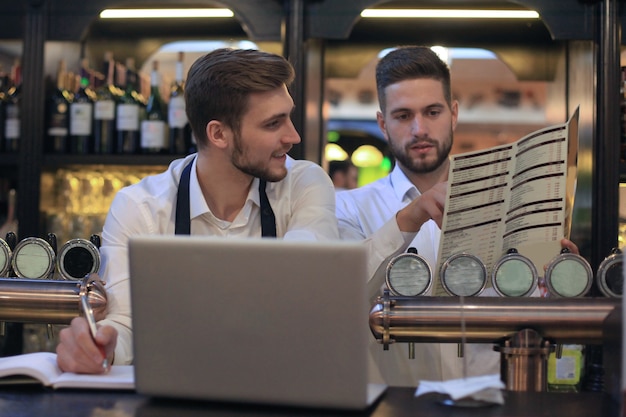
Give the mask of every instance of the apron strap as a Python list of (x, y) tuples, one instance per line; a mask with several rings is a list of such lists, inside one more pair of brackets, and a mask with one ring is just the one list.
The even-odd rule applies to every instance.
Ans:
[[(190, 201), (189, 194), (190, 176), (193, 160), (191, 160), (183, 170), (179, 183), (176, 205), (175, 222), (175, 235), (190, 235)], [(260, 178), (259, 185), (262, 237), (276, 237), (276, 225), (275, 216), (268, 199), (266, 192), (266, 181)]]
[(277, 237), (276, 228), (276, 222), (274, 213), (268, 199), (266, 192), (266, 181), (260, 178), (259, 184), (260, 206), (261, 211), (261, 215), (262, 237)]

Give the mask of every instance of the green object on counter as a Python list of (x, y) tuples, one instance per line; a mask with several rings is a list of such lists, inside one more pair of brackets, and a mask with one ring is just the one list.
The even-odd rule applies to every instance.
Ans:
[(578, 392), (580, 387), (580, 383), (582, 379), (582, 372), (584, 365), (583, 345), (563, 345), (561, 358), (557, 358), (554, 352), (550, 353), (548, 359), (548, 373), (547, 377), (548, 387), (548, 391), (555, 391)]

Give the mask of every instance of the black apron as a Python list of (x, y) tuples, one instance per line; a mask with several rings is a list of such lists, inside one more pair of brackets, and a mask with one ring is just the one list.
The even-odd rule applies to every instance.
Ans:
[[(190, 235), (190, 202), (189, 193), (190, 175), (193, 158), (184, 169), (179, 183), (176, 206), (175, 221), (175, 235)], [(276, 237), (276, 227), (275, 216), (266, 194), (266, 181), (261, 179), (259, 180), (259, 188), (261, 217), (262, 237)]]

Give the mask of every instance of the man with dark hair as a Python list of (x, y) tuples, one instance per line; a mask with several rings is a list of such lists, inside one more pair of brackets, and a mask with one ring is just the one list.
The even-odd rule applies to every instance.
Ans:
[(337, 191), (357, 188), (358, 184), (358, 168), (349, 160), (338, 161), (338, 160), (329, 161), (329, 175)]
[[(376, 69), (376, 81), (380, 109), (377, 113), (378, 125), (387, 141), (396, 165), (389, 175), (377, 181), (359, 188), (337, 194), (337, 216), (341, 238), (364, 240), (369, 249), (368, 266), (370, 273), (369, 291), (373, 301), (383, 287), (385, 267), (392, 258), (413, 246), (434, 270), (437, 263), (440, 233), (446, 195), (449, 166), (449, 156), (458, 119), (458, 102), (452, 98), (449, 67), (429, 48), (418, 46), (405, 46), (396, 49), (381, 58)], [(457, 357), (457, 344), (415, 344), (415, 359), (408, 359), (407, 346), (403, 344), (390, 345), (390, 351), (385, 351), (372, 339), (371, 354), (381, 379), (389, 385), (416, 386), (421, 379), (436, 380), (462, 378), (462, 359)], [(468, 375), (499, 373), (499, 354), (492, 351), (491, 346), (469, 344), (466, 348)], [(578, 248), (565, 238), (561, 243), (577, 254)]]
[(294, 78), (294, 68), (281, 56), (254, 50), (219, 49), (198, 59), (189, 70), (185, 94), (187, 115), (198, 146), (198, 153), (172, 162), (164, 173), (145, 178), (137, 184), (122, 189), (113, 201), (103, 228), (101, 253), (103, 261), (100, 273), (106, 284), (108, 299), (107, 317), (100, 321), (94, 344), (85, 319), (76, 317), (69, 327), (61, 331), (57, 354), (58, 366), (65, 371), (88, 373), (106, 373), (106, 363), (127, 364), (132, 362), (132, 335), (129, 284), (128, 242), (130, 237), (142, 234), (183, 234), (257, 238), (263, 236), (315, 240), (338, 239), (335, 211), (335, 192), (329, 177), (320, 166), (308, 161), (295, 161), (286, 154), (300, 138), (290, 118), (294, 105), (287, 88)]

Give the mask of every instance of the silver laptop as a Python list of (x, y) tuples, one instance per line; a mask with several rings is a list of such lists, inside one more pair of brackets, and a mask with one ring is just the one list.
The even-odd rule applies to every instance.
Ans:
[(129, 245), (136, 385), (139, 393), (160, 397), (345, 409), (363, 409), (376, 400), (385, 389), (382, 385), (368, 384), (367, 345), (371, 334), (368, 323), (369, 309), (366, 292), (366, 253), (363, 244), (351, 242), (298, 242), (273, 239), (240, 239), (187, 236), (142, 236), (131, 239)]

